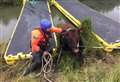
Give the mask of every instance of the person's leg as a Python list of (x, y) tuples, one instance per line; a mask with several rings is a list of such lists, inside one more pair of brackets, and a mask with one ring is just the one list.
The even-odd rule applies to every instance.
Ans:
[(25, 76), (34, 71), (37, 67), (38, 63), (34, 62), (32, 62), (32, 63), (25, 71), (23, 75), (24, 76)]
[(25, 76), (34, 71), (39, 67), (41, 66), (42, 60), (42, 55), (39, 53), (35, 53), (31, 55), (33, 55), (32, 63), (31, 64), (26, 70), (23, 75), (24, 76)]

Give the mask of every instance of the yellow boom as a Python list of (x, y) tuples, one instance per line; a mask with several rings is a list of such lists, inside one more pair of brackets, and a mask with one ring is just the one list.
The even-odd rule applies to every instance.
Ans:
[[(50, 0), (51, 4), (52, 5), (56, 7), (68, 20), (69, 18), (69, 22), (70, 20), (75, 26), (79, 28), (81, 26), (81, 22), (73, 16), (66, 10), (55, 0)], [(107, 52), (112, 52), (114, 48), (115, 49), (120, 49), (119, 46), (120, 48), (120, 42), (116, 43), (110, 44), (104, 40), (99, 36), (95, 33), (93, 32), (92, 31), (93, 36), (95, 36), (98, 42), (102, 45), (103, 49)]]
[(31, 52), (27, 54), (23, 53), (24, 52), (19, 52), (19, 53), (12, 55), (14, 54), (10, 54), (7, 56), (5, 56), (5, 60), (8, 65), (12, 65), (16, 63), (17, 61), (21, 60), (32, 59), (32, 57)]

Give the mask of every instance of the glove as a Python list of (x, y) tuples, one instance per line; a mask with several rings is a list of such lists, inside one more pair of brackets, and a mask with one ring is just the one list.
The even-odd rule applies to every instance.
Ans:
[(65, 33), (67, 31), (65, 30), (63, 28), (61, 33)]
[(49, 52), (48, 51), (44, 51), (43, 54), (44, 56), (48, 56)]
[(41, 49), (37, 46), (35, 44), (32, 48), (32, 52), (39, 52), (40, 50)]

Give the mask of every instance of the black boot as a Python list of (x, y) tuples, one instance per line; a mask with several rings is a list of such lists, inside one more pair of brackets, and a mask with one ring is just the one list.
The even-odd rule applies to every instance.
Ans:
[(25, 76), (36, 70), (39, 64), (35, 62), (33, 62), (25, 71), (23, 74), (23, 76)]

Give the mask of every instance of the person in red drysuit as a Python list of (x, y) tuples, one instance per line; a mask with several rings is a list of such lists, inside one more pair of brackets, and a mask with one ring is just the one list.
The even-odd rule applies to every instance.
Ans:
[(32, 60), (32, 65), (31, 63), (30, 67), (27, 68), (23, 75), (25, 76), (36, 69), (40, 66), (41, 66), (42, 59), (42, 55), (47, 55), (50, 51), (51, 50), (50, 45), (48, 48), (49, 42), (49, 38), (51, 37), (51, 33), (53, 32), (60, 33), (64, 31), (63, 29), (62, 31), (62, 28), (53, 27), (51, 26), (51, 22), (47, 19), (43, 19), (42, 21), (41, 19), (40, 26), (38, 26), (38, 27), (33, 29), (31, 33), (31, 47), (33, 59)]

